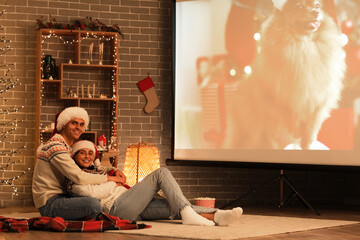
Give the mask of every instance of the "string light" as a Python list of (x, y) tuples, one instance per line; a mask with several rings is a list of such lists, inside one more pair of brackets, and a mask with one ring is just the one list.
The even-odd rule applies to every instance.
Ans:
[[(0, 151), (0, 155), (2, 158), (2, 162), (6, 164), (0, 166), (0, 173), (3, 177), (0, 180), (0, 184), (4, 185), (8, 185), (12, 187), (13, 191), (13, 195), (18, 195), (18, 189), (15, 185), (15, 182), (20, 180), (26, 173), (30, 168), (27, 169), (17, 176), (9, 178), (4, 178), (4, 173), (8, 171), (14, 165), (22, 161), (20, 160), (13, 160), (13, 157), (17, 154), (19, 154), (21, 150), (26, 148), (25, 146), (21, 146), (14, 150), (4, 150)], [(14, 75), (10, 74), (11, 70), (10, 66), (15, 66), (15, 63), (10, 63), (0, 62), (0, 68), (9, 68), (2, 72), (2, 76), (0, 78), (0, 82), (1, 86), (0, 91), (0, 95), (18, 86), (22, 86), (18, 79), (14, 79)], [(0, 136), (0, 143), (3, 143), (5, 139), (9, 138), (17, 130), (18, 124), (24, 120), (15, 119), (7, 120), (4, 118), (3, 122), (0, 124), (4, 129)], [(12, 113), (16, 113), (20, 110), (24, 108), (24, 106), (19, 107), (17, 106), (11, 106), (11, 107), (0, 109), (0, 114), (6, 115)], [(0, 48), (0, 56), (2, 56), (6, 53), (12, 50), (11, 46), (5, 46)], [(10, 40), (5, 40), (6, 35), (5, 36), (0, 37), (0, 43), (6, 43), (13, 42)], [(23, 142), (20, 140), (15, 140), (6, 142), (11, 144), (12, 147), (14, 143)], [(1, 10), (0, 17), (4, 14), (5, 10)], [(9, 101), (7, 99), (0, 97), (5, 102)], [(6, 29), (2, 26), (0, 26), (1, 31)], [(4, 159), (7, 158), (7, 161)]]
[(0, 83), (4, 85), (6, 85), (1, 89), (0, 90), (0, 94), (1, 94), (17, 86), (20, 86), (21, 84), (20, 82), (19, 84), (19, 79), (17, 79), (13, 81), (12, 80), (13, 76), (12, 75), (9, 79), (5, 78), (0, 78)]
[(78, 43), (85, 39), (94, 38), (104, 41), (110, 41), (114, 39), (116, 37), (112, 36), (107, 38), (108, 37), (103, 36), (99, 36), (93, 33), (91, 33), (87, 32), (85, 36), (80, 38), (79, 40), (74, 39), (70, 41), (64, 39), (63, 37), (56, 34), (51, 31), (50, 30), (50, 34), (46, 35), (42, 35), (43, 40), (42, 41), (43, 44), (45, 41), (45, 39), (50, 39), (48, 38), (54, 37), (59, 39), (63, 41), (64, 44), (68, 44), (72, 45), (76, 43)]
[(13, 66), (16, 64), (12, 63), (13, 64), (0, 63), (0, 66), (1, 68), (6, 67)]
[(8, 42), (12, 42), (12, 40), (7, 40), (5, 39), (6, 37), (7, 36), (3, 36), (0, 38), (0, 42), (7, 43)]
[(26, 173), (26, 172), (30, 171), (30, 168), (28, 168), (19, 175), (15, 177), (6, 179), (0, 180), (0, 184), (8, 185), (12, 187), (13, 191), (12, 195), (18, 196), (18, 188), (14, 185), (15, 183), (13, 182), (18, 181), (22, 182), (21, 181), (21, 179)]

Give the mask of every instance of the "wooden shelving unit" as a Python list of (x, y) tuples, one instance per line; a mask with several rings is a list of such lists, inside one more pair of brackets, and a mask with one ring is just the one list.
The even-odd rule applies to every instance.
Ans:
[[(105, 132), (108, 139), (115, 138), (116, 143), (111, 150), (113, 156), (117, 151), (117, 126), (118, 106), (117, 102), (118, 96), (118, 33), (114, 32), (95, 32), (79, 30), (45, 29), (46, 28), (37, 30), (36, 61), (36, 101), (35, 124), (35, 162), (36, 160), (36, 150), (41, 143), (46, 141), (51, 136), (51, 129), (49, 130), (48, 126), (54, 119), (56, 113), (69, 106), (76, 106), (83, 107), (88, 110), (90, 117), (90, 123), (97, 126), (97, 129), (91, 129), (82, 135), (82, 139), (90, 140), (97, 144), (97, 136)], [(42, 73), (43, 59), (45, 55), (52, 55), (56, 59), (57, 75), (56, 79), (42, 79)], [(87, 63), (89, 56), (88, 50), (89, 44), (104, 43), (103, 61), (101, 63), (97, 58), (90, 63)], [(90, 95), (89, 89), (90, 85), (84, 90), (84, 85), (91, 84), (94, 94)], [(71, 89), (77, 93), (75, 96), (68, 95), (67, 89)], [(112, 158), (111, 162), (115, 167), (117, 164), (117, 156)], [(100, 116), (92, 116), (92, 112), (97, 112), (103, 114)], [(107, 94), (95, 93), (95, 89), (99, 89)], [(108, 125), (108, 129), (101, 128)], [(95, 52), (93, 55), (99, 54)]]

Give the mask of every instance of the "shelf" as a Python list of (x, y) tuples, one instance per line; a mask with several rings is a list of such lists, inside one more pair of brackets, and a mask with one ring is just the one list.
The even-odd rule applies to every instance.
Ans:
[(90, 64), (75, 64), (63, 63), (59, 65), (61, 66), (59, 67), (63, 67), (77, 69), (88, 69), (86, 68), (93, 69), (114, 69), (118, 67), (115, 65), (108, 65)]
[(116, 98), (82, 98), (66, 97), (62, 97), (59, 99), (64, 100), (74, 100), (89, 101), (98, 101), (111, 102), (116, 101)]
[(43, 28), (38, 30), (43, 34), (41, 35), (48, 35), (53, 33), (54, 34), (65, 36), (74, 36), (78, 34), (82, 37), (89, 35), (96, 35), (102, 37), (117, 37), (119, 33), (115, 32), (111, 32), (93, 31), (76, 30), (60, 29)]
[(41, 79), (42, 84), (43, 83), (56, 84), (60, 84), (61, 82), (61, 80), (54, 79), (54, 80), (45, 79)]
[(59, 34), (57, 35), (68, 36), (72, 36), (76, 35), (78, 31), (67, 30), (57, 29), (44, 28), (39, 30), (42, 35), (48, 35), (54, 33)]
[[(86, 109), (90, 116), (90, 129), (93, 131), (86, 131), (81, 135), (81, 139), (87, 139), (97, 144), (97, 136), (104, 134), (109, 139), (115, 137), (117, 143), (118, 135), (117, 127), (118, 115), (118, 40), (119, 34), (115, 32), (87, 31), (79, 30), (52, 29), (44, 28), (37, 31), (36, 52), (36, 72), (35, 123), (35, 150), (43, 142), (50, 138), (52, 131), (41, 129), (52, 124), (55, 114), (67, 107), (74, 106), (82, 107)], [(57, 78), (53, 80), (46, 79), (42, 79), (43, 60), (45, 55), (51, 55), (56, 61), (55, 65), (57, 69)], [(108, 156), (111, 165), (116, 166), (118, 156), (113, 152), (114, 156)], [(100, 46), (103, 46), (102, 50), (102, 65), (98, 64), (99, 60)], [(90, 46), (93, 46), (93, 55), (89, 58), (89, 52)], [(93, 59), (93, 64), (86, 64), (89, 59)], [(100, 94), (107, 96), (107, 98), (99, 98)], [(93, 98), (89, 97), (88, 93), (98, 97)], [(118, 149), (111, 149), (117, 153)], [(99, 44), (104, 42), (104, 46)], [(35, 161), (37, 156), (35, 151)], [(74, 96), (72, 93), (78, 93)]]

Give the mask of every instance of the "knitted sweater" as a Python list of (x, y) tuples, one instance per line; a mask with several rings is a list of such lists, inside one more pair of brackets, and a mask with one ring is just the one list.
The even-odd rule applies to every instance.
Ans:
[(41, 144), (37, 150), (37, 161), (34, 170), (32, 188), (33, 199), (36, 207), (37, 208), (44, 206), (49, 199), (58, 194), (65, 194), (65, 179), (67, 178), (77, 184), (98, 184), (107, 182), (107, 175), (102, 175), (87, 173), (83, 171), (79, 168), (71, 157), (70, 153), (71, 149), (67, 144), (64, 138), (59, 134), (55, 134), (49, 141), (44, 144)]

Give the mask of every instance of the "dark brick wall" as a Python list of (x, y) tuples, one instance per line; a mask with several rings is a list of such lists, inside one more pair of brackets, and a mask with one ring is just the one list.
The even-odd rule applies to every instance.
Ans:
[[(24, 161), (15, 165), (3, 175), (10, 176), (15, 176), (28, 167), (33, 167), (35, 94), (35, 74), (36, 20), (42, 16), (46, 18), (50, 15), (60, 23), (65, 24), (77, 19), (89, 16), (96, 18), (106, 24), (118, 24), (126, 37), (120, 41), (119, 52), (119, 113), (118, 120), (119, 140), (118, 145), (121, 152), (119, 158), (119, 168), (123, 167), (126, 148), (129, 144), (142, 141), (156, 144), (160, 149), (161, 164), (165, 166), (165, 160), (171, 157), (172, 111), (172, 4), (172, 0), (47, 0), (17, 0), (7, 1), (8, 5), (4, 6), (5, 0), (0, 0), (1, 8), (6, 9), (6, 13), (0, 18), (1, 24), (5, 26), (7, 38), (13, 40), (11, 44), (14, 50), (5, 55), (5, 62), (16, 62), (13, 72), (22, 82), (21, 86), (6, 95), (11, 102), (6, 104), (19, 104), (26, 107), (15, 116), (25, 120), (20, 124), (16, 138), (25, 143), (27, 147), (19, 158)], [(226, 167), (208, 167), (205, 163), (203, 167), (189, 166), (168, 166), (178, 181), (186, 196), (190, 199), (201, 196), (208, 197), (216, 197), (218, 206), (238, 197), (255, 187), (277, 176), (280, 171), (271, 169), (230, 168)], [(285, 172), (289, 179), (308, 200), (316, 205), (332, 204), (341, 205), (347, 200), (353, 204), (358, 196), (355, 183), (359, 176), (355, 173), (347, 174), (339, 172), (318, 172), (302, 170)], [(5, 206), (12, 205), (31, 205), (31, 170), (22, 181), (17, 183), (19, 190), (19, 196), (14, 196), (10, 187), (0, 185), (0, 204)], [(146, 101), (144, 97), (135, 84), (146, 77), (149, 72), (155, 84), (155, 88), (161, 102), (158, 108), (150, 114), (145, 114), (142, 110)], [(241, 204), (264, 203), (278, 200), (279, 184), (275, 182), (242, 199)], [(1, 143), (1, 149), (10, 148), (7, 144)], [(5, 116), (1, 120), (8, 119), (12, 116)], [(51, 117), (44, 116), (45, 121)], [(295, 199), (294, 204), (299, 203)]]

